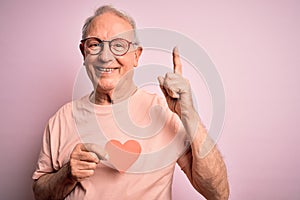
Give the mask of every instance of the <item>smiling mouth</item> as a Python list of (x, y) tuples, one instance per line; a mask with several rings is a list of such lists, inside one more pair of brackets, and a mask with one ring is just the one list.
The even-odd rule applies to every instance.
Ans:
[(96, 67), (96, 69), (102, 73), (110, 73), (119, 68), (108, 68), (100, 67)]

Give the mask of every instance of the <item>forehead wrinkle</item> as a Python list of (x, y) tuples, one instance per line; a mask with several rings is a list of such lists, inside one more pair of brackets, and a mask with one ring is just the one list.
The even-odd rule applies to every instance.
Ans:
[(101, 15), (94, 18), (89, 27), (87, 32), (88, 32), (87, 36), (89, 37), (94, 36), (99, 38), (103, 40), (108, 40), (114, 37), (115, 36), (120, 35), (120, 33), (131, 31), (133, 30), (132, 26), (127, 21), (116, 15), (112, 13), (105, 13)]

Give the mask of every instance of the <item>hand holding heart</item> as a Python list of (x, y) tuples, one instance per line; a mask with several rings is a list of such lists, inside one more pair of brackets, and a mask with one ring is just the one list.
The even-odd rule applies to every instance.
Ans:
[(191, 92), (191, 88), (188, 80), (183, 77), (182, 76), (182, 65), (180, 59), (180, 58), (177, 47), (176, 46), (173, 50), (173, 73), (168, 73), (164, 76), (166, 77), (159, 76), (158, 79), (162, 92), (163, 92), (167, 102), (170, 109), (174, 112), (181, 118), (183, 114), (185, 115), (194, 110)]
[(81, 181), (93, 175), (97, 165), (98, 164), (100, 160), (106, 160), (107, 156), (107, 153), (101, 148), (99, 148), (99, 145), (87, 143), (85, 144), (80, 143), (75, 146), (70, 156), (70, 160), (69, 165), (70, 170), (69, 175), (72, 180), (80, 182)]

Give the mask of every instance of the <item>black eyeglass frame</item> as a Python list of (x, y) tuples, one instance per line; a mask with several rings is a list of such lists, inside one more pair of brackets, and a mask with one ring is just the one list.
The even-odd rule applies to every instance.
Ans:
[[(102, 40), (96, 37), (87, 37), (89, 38), (82, 39), (80, 42), (84, 49), (85, 47), (85, 42), (89, 39), (94, 39), (99, 42), (100, 46), (102, 43), (102, 46), (104, 42), (108, 42), (109, 44), (109, 48), (111, 52), (112, 53), (116, 56), (121, 56), (125, 55), (128, 51), (130, 47), (131, 43), (133, 45), (138, 45), (138, 43), (132, 42), (129, 41), (123, 38), (115, 38), (111, 40)], [(111, 43), (116, 40), (121, 40), (127, 43), (128, 45), (126, 46), (128, 46), (126, 51), (125, 52), (121, 54), (117, 54), (112, 51), (111, 46), (112, 46)], [(100, 53), (101, 52), (101, 48), (100, 51), (98, 53), (92, 54), (90, 55), (96, 55)]]

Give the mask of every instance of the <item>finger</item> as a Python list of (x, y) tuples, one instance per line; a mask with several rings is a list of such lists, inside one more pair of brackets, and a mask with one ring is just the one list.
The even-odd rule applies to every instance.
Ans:
[(75, 147), (74, 149), (78, 151), (88, 151), (83, 143), (78, 143)]
[(89, 154), (97, 160), (97, 162), (100, 160), (98, 155), (97, 154), (93, 152), (89, 152)]
[(94, 162), (92, 162), (80, 161), (76, 163), (78, 169), (81, 170), (95, 170), (97, 166), (98, 165)]
[(88, 150), (84, 144), (80, 143), (76, 145), (72, 153), (71, 154), (71, 158), (83, 161), (93, 162), (98, 163), (99, 161), (98, 156), (94, 153)]
[(160, 87), (161, 86), (165, 85), (164, 84), (164, 77), (160, 76), (157, 77)]
[(95, 170), (97, 166), (97, 163), (93, 162), (84, 161), (78, 160), (70, 160), (70, 164), (71, 168), (74, 172), (75, 169), (75, 171), (82, 170)]
[(182, 66), (179, 53), (178, 48), (179, 47), (174, 47), (173, 50), (173, 59), (174, 73), (179, 74), (181, 75), (182, 73)]
[(165, 78), (161, 76), (158, 77), (158, 80), (160, 84), (160, 87), (165, 97), (178, 98), (179, 98), (179, 95), (174, 89), (170, 88), (168, 84), (167, 85), (168, 80), (166, 83), (165, 79), (168, 79), (168, 75), (167, 74), (166, 78)]
[(97, 158), (100, 160), (107, 160), (109, 159), (109, 155), (108, 154), (104, 149), (104, 148), (99, 145), (91, 143), (85, 143), (84, 145), (87, 150), (92, 153), (94, 153), (94, 156), (96, 153)]
[(73, 173), (73, 177), (76, 178), (74, 179), (80, 182), (81, 181), (93, 175), (95, 172), (94, 170), (78, 170), (80, 171), (76, 171)]
[(156, 78), (158, 79), (161, 90), (163, 93), (166, 98), (168, 95), (168, 94), (166, 90), (163, 85), (164, 85), (164, 77), (160, 76)]
[[(83, 151), (79, 153), (77, 157), (77, 160), (89, 162), (99, 163), (99, 160), (97, 155), (94, 154), (96, 153), (90, 152), (85, 152)], [(76, 157), (75, 158), (76, 160)]]
[(169, 88), (165, 88), (166, 92), (167, 90), (168, 96), (169, 96), (174, 99), (176, 99), (180, 98), (180, 96), (176, 91)]

